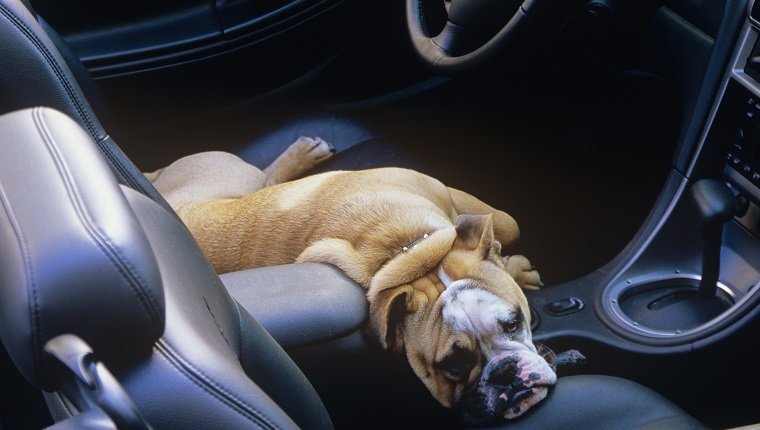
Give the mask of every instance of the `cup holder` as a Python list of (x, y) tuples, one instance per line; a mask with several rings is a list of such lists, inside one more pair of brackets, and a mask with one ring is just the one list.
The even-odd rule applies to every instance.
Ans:
[(730, 308), (736, 301), (735, 296), (731, 289), (720, 282), (715, 297), (703, 298), (698, 291), (700, 277), (696, 275), (669, 275), (667, 276), (644, 279), (636, 281), (630, 280), (614, 289), (618, 292), (609, 299), (612, 310), (629, 329), (639, 333), (657, 337), (674, 337), (695, 331), (709, 322), (714, 320)]

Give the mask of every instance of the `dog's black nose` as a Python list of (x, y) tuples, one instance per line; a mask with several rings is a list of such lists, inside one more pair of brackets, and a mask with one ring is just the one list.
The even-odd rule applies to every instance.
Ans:
[(511, 385), (514, 381), (520, 370), (518, 366), (518, 360), (514, 357), (507, 357), (494, 365), (487, 378), (487, 381), (489, 385), (504, 387)]

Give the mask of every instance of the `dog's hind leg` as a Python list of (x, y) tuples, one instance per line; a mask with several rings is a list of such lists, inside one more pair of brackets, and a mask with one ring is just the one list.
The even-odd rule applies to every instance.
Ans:
[(298, 178), (312, 168), (324, 161), (334, 156), (335, 150), (331, 145), (320, 138), (300, 137), (287, 148), (279, 157), (263, 170), (266, 176), (266, 186), (274, 185)]
[(494, 234), (495, 238), (506, 248), (515, 245), (520, 235), (519, 228), (516, 221), (509, 215), (505, 212), (494, 208), (475, 197), (463, 191), (454, 188), (448, 187), (457, 214), (485, 215), (489, 214), (493, 215)]
[(175, 210), (179, 212), (187, 205), (213, 200), (238, 198), (259, 190), (265, 185), (265, 175), (261, 170), (230, 153), (218, 151), (208, 151), (194, 154), (180, 158), (168, 166), (145, 175)]

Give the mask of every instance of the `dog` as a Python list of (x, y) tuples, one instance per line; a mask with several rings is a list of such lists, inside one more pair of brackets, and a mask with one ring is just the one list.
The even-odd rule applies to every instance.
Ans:
[(384, 349), (405, 357), (414, 372), (443, 407), (456, 408), (468, 423), (482, 423), (501, 417), (516, 418), (546, 397), (557, 376), (553, 368), (534, 346), (530, 327), (531, 315), (524, 291), (542, 287), (539, 274), (523, 255), (501, 256), (502, 247), (513, 247), (519, 236), (518, 224), (510, 215), (420, 172), (399, 168), (382, 168), (353, 171), (335, 171), (297, 178), (333, 155), (334, 150), (324, 139), (301, 137), (263, 171), (227, 152), (206, 152), (185, 157), (156, 172), (146, 174), (187, 226), (218, 273), (271, 265), (306, 262), (330, 263), (366, 289), (369, 306), (369, 331)]

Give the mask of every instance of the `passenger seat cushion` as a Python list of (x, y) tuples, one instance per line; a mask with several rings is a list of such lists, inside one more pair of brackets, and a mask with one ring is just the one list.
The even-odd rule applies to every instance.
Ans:
[(292, 143), (301, 136), (320, 137), (332, 145), (336, 150), (336, 155), (310, 173), (334, 170), (353, 170), (380, 167), (403, 167), (421, 170), (423, 165), (416, 161), (412, 155), (401, 147), (383, 139), (373, 131), (348, 118), (330, 114), (317, 114), (309, 116), (304, 116), (283, 122), (252, 139), (235, 153), (244, 160), (262, 169), (269, 165)]
[(706, 426), (661, 395), (637, 383), (616, 377), (597, 375), (579, 375), (560, 378), (548, 397), (531, 411), (517, 419), (491, 428), (518, 430), (538, 429), (547, 430), (605, 430), (610, 429), (687, 430), (707, 429)]

